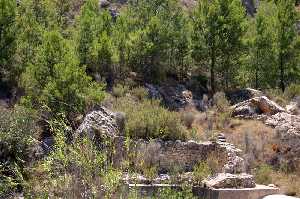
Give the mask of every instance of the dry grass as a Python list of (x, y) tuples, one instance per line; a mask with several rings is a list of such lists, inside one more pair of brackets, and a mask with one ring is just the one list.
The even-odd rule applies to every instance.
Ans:
[(300, 197), (300, 176), (296, 174), (287, 174), (280, 172), (273, 172), (271, 175), (272, 181), (276, 186), (280, 187), (280, 191), (283, 195), (284, 194), (291, 196), (296, 196)]

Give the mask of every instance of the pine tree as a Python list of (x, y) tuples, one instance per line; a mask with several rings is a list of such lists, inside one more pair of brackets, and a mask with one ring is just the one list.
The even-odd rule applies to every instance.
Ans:
[(16, 36), (15, 32), (16, 24), (15, 25), (16, 17), (16, 1), (6, 0), (0, 0), (0, 81), (3, 81), (4, 79), (9, 80), (14, 77), (14, 69), (12, 65), (13, 59), (15, 53), (16, 45)]
[(43, 36), (44, 32), (49, 30), (56, 29), (57, 25), (55, 11), (53, 2), (49, 0), (22, 0), (17, 10), (18, 13), (16, 22), (17, 24), (17, 36), (18, 34), (17, 43), (17, 54), (16, 52), (18, 58), (16, 63), (18, 76), (25, 70), (28, 65), (33, 64), (38, 48), (42, 44)]
[(259, 7), (258, 12), (255, 18), (255, 22), (254, 33), (250, 36), (252, 37), (250, 57), (251, 61), (251, 69), (250, 73), (254, 72), (255, 87), (256, 89), (260, 88), (273, 87), (275, 86), (276, 77), (275, 70), (276, 61), (275, 54), (276, 54), (275, 49), (275, 40), (276, 36), (274, 27), (275, 27), (274, 13), (276, 12), (274, 3), (270, 2), (262, 2)]
[(81, 9), (81, 10), (78, 21), (78, 34), (76, 39), (78, 42), (78, 50), (80, 59), (80, 63), (81, 65), (85, 65), (89, 67), (89, 63), (91, 52), (91, 47), (94, 41), (97, 37), (98, 31), (98, 22), (99, 16), (98, 1), (96, 0), (87, 0)]
[(297, 14), (295, 8), (295, 0), (277, 0), (277, 7), (278, 10), (277, 15), (277, 36), (278, 62), (278, 66), (280, 83), (280, 87), (282, 91), (284, 91), (288, 80), (287, 77), (294, 75), (289, 73), (298, 69), (294, 67), (297, 65), (296, 60), (297, 52), (299, 53), (296, 48), (297, 34), (295, 25), (297, 20)]
[(216, 0), (211, 1), (203, 0), (199, 4), (195, 14), (193, 36), (193, 55), (194, 59), (198, 62), (202, 62), (202, 64), (209, 64), (210, 76), (210, 88), (213, 93), (215, 92), (215, 77), (216, 63), (217, 59), (220, 55), (220, 36), (221, 24), (219, 20), (219, 16), (220, 10), (219, 2)]
[(129, 41), (127, 42), (128, 56), (128, 61), (130, 66), (133, 66), (133, 70), (142, 73), (148, 81), (158, 81), (163, 79), (167, 72), (177, 74), (178, 69), (183, 73), (182, 68), (187, 66), (185, 62), (189, 54), (189, 46), (190, 42), (189, 37), (189, 25), (181, 7), (179, 5), (178, 1), (168, 0), (158, 0), (150, 1), (142, 0), (129, 4), (128, 13), (129, 22), (128, 25), (130, 30), (129, 37)]
[(193, 40), (194, 40), (193, 51), (193, 56), (196, 61), (205, 65), (209, 65), (210, 75), (210, 84), (212, 93), (216, 91), (215, 84), (215, 77), (218, 70), (222, 72), (225, 80), (225, 86), (228, 87), (228, 83), (230, 72), (233, 71), (233, 67), (237, 65), (239, 56), (242, 48), (242, 39), (245, 32), (244, 22), (245, 18), (241, 2), (237, 0), (213, 0), (211, 1), (205, 0), (200, 2), (195, 14)]
[(82, 112), (89, 102), (100, 101), (102, 98), (102, 92), (100, 87), (91, 82), (91, 78), (86, 75), (84, 67), (79, 67), (79, 61), (76, 56), (75, 50), (69, 41), (64, 39), (58, 31), (53, 31), (43, 34), (43, 43), (40, 45), (33, 64), (29, 65), (26, 69), (25, 73), (22, 74), (22, 85), (25, 90), (26, 96), (22, 102), (26, 104), (38, 108), (42, 106), (47, 106), (55, 113), (63, 112), (68, 114)]
[(220, 59), (221, 61), (219, 70), (223, 77), (226, 89), (228, 89), (230, 83), (233, 83), (234, 77), (239, 69), (240, 61), (240, 56), (245, 52), (245, 47), (243, 43), (243, 39), (246, 32), (246, 25), (245, 10), (240, 0), (219, 0), (220, 9), (221, 13), (220, 12), (219, 18), (221, 26), (220, 33), (220, 45), (221, 55)]

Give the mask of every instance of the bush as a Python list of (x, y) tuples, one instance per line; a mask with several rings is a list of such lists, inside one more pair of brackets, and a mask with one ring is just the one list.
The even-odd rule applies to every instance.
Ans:
[(107, 154), (103, 151), (99, 151), (95, 143), (86, 137), (79, 138), (75, 140), (70, 144), (66, 144), (66, 131), (69, 127), (64, 123), (65, 119), (57, 119), (49, 122), (52, 130), (55, 135), (55, 143), (54, 150), (44, 159), (37, 162), (31, 167), (29, 169), (29, 179), (25, 191), (24, 190), (25, 197), (32, 198), (94, 198), (97, 196), (103, 196), (110, 199), (117, 189), (118, 189), (121, 177), (121, 172), (113, 168)]
[(148, 94), (147, 90), (143, 87), (137, 87), (131, 90), (131, 94), (139, 100), (141, 101), (146, 98)]
[(185, 124), (185, 126), (186, 126), (190, 129), (191, 129), (193, 124), (195, 120), (195, 113), (194, 113), (190, 111), (182, 113), (182, 119)]
[(38, 129), (35, 122), (37, 118), (36, 113), (31, 110), (21, 107), (17, 107), (13, 110), (7, 110), (0, 107), (0, 172), (0, 195), (18, 190), (21, 188), (24, 182), (25, 173), (24, 169), (25, 165), (25, 161), (29, 159), (32, 154), (34, 146), (38, 142), (36, 138), (37, 136)]
[(213, 98), (213, 102), (215, 107), (217, 111), (222, 112), (224, 112), (228, 110), (230, 106), (230, 104), (225, 95), (226, 94), (222, 92), (218, 92), (214, 94)]
[(206, 178), (212, 174), (212, 171), (208, 164), (209, 163), (203, 162), (201, 162), (197, 164), (194, 168), (193, 172), (194, 182), (198, 184), (202, 184), (200, 183)]
[(285, 96), (290, 100), (298, 96), (300, 96), (300, 85), (298, 84), (290, 84), (292, 85), (288, 86), (284, 93), (284, 97)]
[(260, 184), (264, 184), (267, 185), (272, 183), (272, 172), (273, 172), (271, 167), (268, 165), (264, 164), (260, 166), (259, 166), (255, 172), (255, 178), (256, 182)]
[(75, 54), (75, 50), (71, 42), (64, 39), (58, 31), (52, 31), (44, 34), (43, 42), (40, 46), (37, 54), (34, 60), (35, 62), (27, 67), (25, 72), (22, 75), (21, 84), (25, 91), (26, 96), (23, 99), (23, 103), (28, 106), (36, 108), (47, 107), (54, 113), (83, 113), (87, 106), (91, 106), (95, 103), (99, 102), (103, 99), (104, 94), (101, 86), (93, 82), (91, 77), (87, 76), (85, 71), (85, 67), (79, 67), (79, 61)]
[(160, 102), (156, 100), (150, 100), (146, 99), (140, 102), (137, 102), (132, 99), (128, 97), (125, 97), (115, 101), (114, 106), (114, 110), (125, 112), (127, 121), (126, 124), (126, 131), (131, 138), (142, 138), (144, 139), (159, 138), (167, 140), (185, 139), (185, 132), (186, 130), (183, 125), (178, 114), (178, 113), (167, 110), (160, 106)]
[(227, 125), (225, 124), (229, 124), (231, 117), (232, 113), (230, 108), (230, 104), (225, 95), (223, 92), (217, 92), (213, 97), (214, 107), (216, 114), (216, 124), (217, 128), (223, 128)]
[(119, 84), (117, 84), (114, 88), (113, 86), (112, 95), (117, 98), (124, 97), (129, 90), (129, 88), (127, 86)]

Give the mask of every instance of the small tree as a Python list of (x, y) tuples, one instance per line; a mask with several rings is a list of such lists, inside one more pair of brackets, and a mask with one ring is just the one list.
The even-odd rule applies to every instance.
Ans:
[(0, 0), (0, 81), (4, 80), (4, 78), (9, 78), (14, 76), (12, 65), (13, 57), (15, 53), (16, 45), (15, 25), (16, 15), (16, 1), (6, 0)]
[(58, 31), (52, 31), (44, 35), (43, 43), (40, 47), (37, 55), (35, 63), (30, 65), (22, 76), (22, 84), (25, 90), (27, 96), (25, 98), (27, 102), (35, 107), (39, 107), (45, 105), (51, 109), (54, 113), (65, 112), (69, 113), (76, 112), (82, 112), (89, 102), (98, 102), (103, 98), (102, 88), (91, 82), (91, 78), (85, 74), (85, 68), (79, 67), (79, 60), (76, 58), (74, 49), (69, 41), (65, 40)]
[(210, 77), (210, 84), (212, 92), (215, 93), (215, 74), (218, 69), (222, 72), (225, 80), (225, 85), (227, 88), (230, 72), (234, 66), (237, 65), (239, 56), (241, 54), (242, 44), (242, 38), (245, 33), (244, 21), (245, 17), (243, 14), (243, 8), (239, 0), (205, 0), (200, 2), (195, 14), (193, 38), (194, 42), (193, 49), (193, 56), (195, 60), (202, 64), (209, 65)]
[(261, 87), (275, 86), (276, 72), (275, 68), (276, 62), (275, 53), (276, 55), (275, 48), (275, 41), (276, 37), (275, 32), (275, 22), (273, 14), (275, 12), (275, 7), (274, 3), (270, 2), (262, 2), (258, 10), (258, 12), (255, 18), (255, 31), (251, 38), (251, 50), (250, 54), (251, 64), (251, 71), (253, 71), (255, 75), (254, 80), (255, 78), (255, 88), (257, 89)]
[(295, 0), (277, 0), (277, 8), (278, 10), (276, 18), (277, 24), (276, 28), (277, 30), (277, 41), (278, 55), (277, 53), (278, 59), (278, 66), (280, 83), (280, 87), (284, 93), (286, 86), (288, 76), (292, 76), (294, 71), (299, 70), (294, 67), (298, 65), (295, 63), (297, 55), (297, 51), (299, 54), (299, 49), (296, 49), (297, 38), (297, 34), (295, 25), (297, 20), (297, 14), (295, 8)]

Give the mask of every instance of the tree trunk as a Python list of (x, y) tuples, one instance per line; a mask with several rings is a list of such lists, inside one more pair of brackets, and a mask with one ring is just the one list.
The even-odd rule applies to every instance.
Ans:
[(215, 73), (214, 75), (215, 62), (216, 58), (215, 57), (215, 49), (212, 49), (211, 60), (210, 76), (211, 89), (212, 95), (215, 93)]
[(256, 66), (255, 73), (255, 88), (258, 89), (258, 69)]
[(283, 93), (285, 90), (284, 75), (284, 69), (283, 56), (281, 52), (280, 54), (280, 67), (279, 65), (280, 69), (280, 86)]

